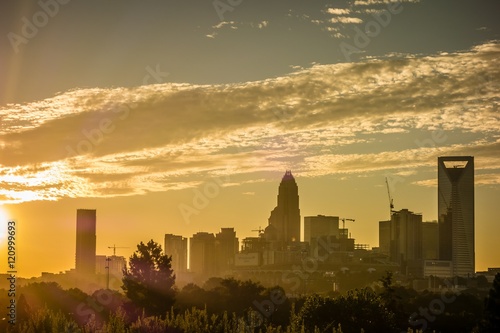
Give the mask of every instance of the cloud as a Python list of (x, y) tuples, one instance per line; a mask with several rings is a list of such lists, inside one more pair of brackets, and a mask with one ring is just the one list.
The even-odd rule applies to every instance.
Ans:
[(257, 25), (259, 29), (262, 29), (267, 27), (269, 23), (269, 21), (260, 21), (262, 22), (258, 23), (258, 25)]
[(333, 23), (352, 24), (359, 24), (363, 23), (363, 20), (359, 18), (353, 17), (349, 17), (337, 16), (339, 17), (334, 17), (330, 19), (330, 22)]
[(221, 22), (216, 25), (212, 26), (213, 31), (205, 36), (212, 39), (217, 37), (221, 31), (234, 31), (242, 28), (259, 29), (259, 30), (264, 29), (269, 26), (269, 21), (264, 20), (256, 23), (252, 22), (246, 22), (224, 21)]
[(334, 15), (346, 15), (350, 14), (350, 10), (348, 9), (332, 8), (328, 8), (327, 11), (327, 13)]
[(354, 6), (366, 6), (387, 4), (404, 3), (418, 3), (421, 1), (419, 0), (355, 0), (354, 2)]
[[(5, 203), (38, 200), (56, 200), (67, 197), (108, 197), (174, 190), (196, 186), (211, 176), (230, 175), (233, 186), (263, 178), (261, 174), (292, 168), (304, 177), (390, 171), (408, 175), (409, 168), (432, 168), (438, 155), (475, 155), (477, 169), (495, 176), (500, 162), (500, 118), (499, 113), (500, 45), (491, 41), (467, 51), (440, 55), (392, 57), (331, 65), (314, 64), (311, 68), (298, 69), (289, 75), (260, 81), (220, 85), (198, 85), (169, 83), (128, 88), (112, 88), (75, 89), (44, 100), (0, 108), (0, 196)], [(482, 177), (482, 183), (497, 184), (497, 176)]]

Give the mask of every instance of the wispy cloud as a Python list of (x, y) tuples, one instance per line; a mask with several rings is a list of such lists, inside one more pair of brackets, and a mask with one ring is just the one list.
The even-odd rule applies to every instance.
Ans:
[(363, 20), (359, 18), (354, 17), (350, 17), (338, 16), (339, 17), (334, 17), (330, 19), (330, 22), (333, 23), (352, 24), (359, 24), (363, 23)]
[(246, 22), (224, 21), (221, 22), (216, 25), (212, 26), (213, 31), (209, 34), (206, 34), (206, 37), (211, 38), (215, 38), (219, 35), (220, 31), (234, 31), (242, 28), (257, 29), (266, 29), (269, 25), (269, 21), (267, 20), (256, 22)]
[(327, 11), (327, 13), (334, 15), (346, 15), (350, 14), (351, 11), (348, 9), (332, 8), (328, 8)]
[(355, 6), (365, 6), (390, 4), (399, 3), (418, 3), (421, 1), (419, 0), (355, 0), (354, 3)]
[[(304, 177), (384, 171), (408, 172), (409, 168), (430, 168), (440, 154), (460, 154), (475, 155), (477, 170), (491, 170), (481, 177), (483, 184), (498, 184), (497, 169), (500, 162), (500, 118), (499, 114), (500, 46), (492, 41), (465, 52), (428, 56), (412, 56), (369, 59), (359, 63), (328, 65), (314, 65), (285, 76), (261, 81), (222, 85), (160, 84), (129, 88), (99, 89), (76, 89), (42, 101), (0, 108), (0, 200), (7, 202), (39, 200), (56, 200), (67, 197), (110, 197), (180, 189), (199, 185), (206, 177), (230, 173), (233, 185), (260, 179), (259, 173), (292, 167)], [(426, 141), (436, 129), (443, 130), (451, 138), (434, 147)], [(457, 143), (451, 139), (453, 133), (461, 133), (469, 138)]]

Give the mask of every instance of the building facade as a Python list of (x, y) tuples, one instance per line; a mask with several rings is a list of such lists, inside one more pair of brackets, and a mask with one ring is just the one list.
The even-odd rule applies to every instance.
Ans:
[(291, 171), (286, 171), (279, 186), (277, 200), (277, 205), (272, 211), (268, 221), (269, 224), (265, 231), (265, 237), (269, 240), (279, 242), (279, 248), (285, 248), (291, 243), (296, 242), (300, 242), (300, 215), (299, 202), (298, 187)]
[(388, 256), (390, 255), (391, 233), (391, 221), (379, 221), (379, 251), (380, 253)]
[(215, 276), (216, 272), (215, 237), (213, 233), (199, 232), (190, 237), (190, 271), (199, 276), (210, 277)]
[(76, 272), (81, 275), (93, 275), (96, 271), (96, 210), (82, 209), (78, 209), (77, 212), (76, 239), (76, 245), (75, 268)]
[(230, 270), (234, 266), (235, 260), (235, 256), (238, 252), (239, 248), (239, 241), (236, 235), (234, 228), (221, 228), (220, 232), (216, 234), (215, 238), (216, 252), (216, 269), (218, 274), (224, 274)]
[(164, 253), (172, 257), (171, 266), (175, 273), (185, 272), (187, 271), (188, 251), (188, 245), (187, 238), (177, 235), (169, 234), (165, 234), (164, 241)]
[(391, 219), (391, 231), (390, 229), (391, 240), (390, 257), (393, 262), (400, 264), (404, 273), (407, 273), (406, 268), (410, 262), (414, 262), (422, 259), (422, 255), (421, 251), (422, 247), (421, 231), (422, 215), (413, 213), (407, 209), (401, 209), (403, 210), (393, 212)]
[(333, 236), (339, 238), (339, 216), (330, 216), (318, 215), (316, 216), (308, 216), (304, 217), (304, 241), (311, 243), (312, 238), (317, 238), (323, 236)]
[(475, 254), (474, 227), (475, 223), (474, 188), (474, 158), (471, 156), (448, 156), (444, 157), (438, 157), (438, 196), (439, 240), (439, 260), (448, 260), (452, 262), (453, 275), (462, 276), (467, 276), (475, 273)]
[(431, 222), (423, 222), (421, 226), (422, 228), (422, 259), (427, 260), (435, 260), (439, 259), (439, 233), (438, 224), (436, 220)]

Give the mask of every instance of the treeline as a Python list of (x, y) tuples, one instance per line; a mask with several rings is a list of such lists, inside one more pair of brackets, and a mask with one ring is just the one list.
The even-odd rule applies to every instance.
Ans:
[[(89, 296), (77, 289), (64, 290), (55, 283), (35, 283), (19, 288), (20, 297), (17, 306), (17, 324), (13, 327), (3, 321), (1, 331), (34, 333), (51, 332), (109, 332), (212, 332), (347, 332), (400, 332), (409, 329), (442, 332), (498, 332), (494, 326), (489, 330), (488, 323), (499, 323), (499, 297), (500, 273), (495, 281), (497, 289), (492, 288), (487, 299), (492, 303), (488, 313), (485, 302), (473, 291), (456, 293), (451, 292), (441, 293), (426, 292), (419, 293), (411, 289), (393, 286), (388, 275), (383, 282), (384, 286), (377, 291), (368, 288), (354, 290), (344, 295), (329, 297), (315, 295), (293, 299), (287, 298), (281, 287), (265, 288), (256, 282), (214, 278), (210, 279), (202, 286), (190, 284), (177, 291), (174, 305), (162, 316), (149, 316), (123, 294), (106, 290), (99, 290)], [(6, 299), (2, 299), (2, 307), (6, 309)]]
[[(351, 290), (345, 294), (314, 295), (291, 298), (279, 285), (269, 289), (254, 281), (242, 281), (231, 278), (211, 278), (202, 285), (189, 284), (178, 290), (175, 285), (175, 275), (171, 268), (169, 256), (163, 254), (159, 245), (151, 241), (146, 244), (140, 243), (137, 250), (130, 259), (130, 267), (124, 272), (122, 292), (107, 290), (97, 290), (91, 296), (78, 289), (63, 290), (57, 283), (34, 283), (17, 289), (16, 326), (11, 326), (6, 319), (0, 321), (0, 332), (33, 333), (130, 333), (135, 332), (154, 333), (165, 332), (206, 333), (253, 332), (285, 332), (289, 333), (324, 332), (390, 332), (420, 331), (425, 332), (500, 332), (500, 273), (489, 290), (471, 289), (459, 292), (452, 288), (444, 288), (439, 293), (427, 291), (421, 292), (393, 284), (392, 274), (388, 272), (378, 283), (365, 288)], [(0, 291), (0, 307), (7, 309), (9, 302), (6, 291)]]

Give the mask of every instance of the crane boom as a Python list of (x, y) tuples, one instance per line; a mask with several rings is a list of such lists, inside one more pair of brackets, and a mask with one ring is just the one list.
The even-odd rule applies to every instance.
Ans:
[(343, 221), (342, 222), (343, 227), (342, 228), (343, 232), (345, 232), (345, 221), (350, 221), (355, 222), (355, 219), (347, 218), (340, 218), (339, 220)]
[(393, 199), (391, 196), (390, 191), (389, 185), (388, 182), (387, 177), (385, 177), (386, 187), (387, 185), (387, 190), (390, 206), (390, 219), (392, 219), (392, 213), (394, 208)]
[(127, 247), (118, 247), (115, 245), (111, 246), (108, 246), (109, 249), (113, 249), (113, 256), (116, 256), (116, 249), (119, 248), (129, 248)]
[(259, 228), (255, 230), (250, 230), (253, 232), (258, 232), (258, 236), (260, 237), (264, 232), (265, 230), (260, 227), (262, 226), (259, 226)]

